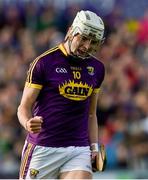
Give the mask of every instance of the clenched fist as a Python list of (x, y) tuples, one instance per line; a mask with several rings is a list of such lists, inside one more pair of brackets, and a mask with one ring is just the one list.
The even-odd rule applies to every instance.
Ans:
[(41, 130), (41, 126), (43, 122), (43, 118), (40, 116), (36, 116), (30, 119), (26, 122), (26, 129), (28, 132), (35, 133), (39, 133)]

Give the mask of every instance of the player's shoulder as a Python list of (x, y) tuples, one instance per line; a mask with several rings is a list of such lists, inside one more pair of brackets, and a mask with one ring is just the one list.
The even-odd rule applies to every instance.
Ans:
[(53, 67), (54, 65), (59, 63), (59, 59), (63, 58), (63, 53), (60, 48), (60, 45), (58, 45), (54, 47), (50, 49), (49, 49), (40, 55), (36, 57), (33, 61), (31, 61), (29, 69), (41, 69), (43, 70)]
[(105, 68), (104, 63), (97, 58), (93, 56), (92, 55), (90, 62), (91, 63), (90, 67), (91, 71), (97, 72), (94, 74), (96, 74), (98, 79), (100, 79), (100, 82), (102, 82), (104, 78), (105, 74)]
[(51, 57), (59, 53), (60, 52), (59, 47), (60, 46), (56, 46), (54, 47), (49, 49), (37, 57), (37, 58), (42, 59), (50, 58), (51, 55)]
[(91, 61), (93, 65), (97, 67), (98, 66), (103, 68), (104, 70), (105, 66), (104, 68), (104, 63), (96, 57), (95, 56), (91, 56), (91, 58), (90, 63)]

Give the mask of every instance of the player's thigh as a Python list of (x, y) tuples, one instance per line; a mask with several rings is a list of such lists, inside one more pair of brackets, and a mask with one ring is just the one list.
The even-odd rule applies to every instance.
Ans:
[(91, 163), (90, 148), (88, 147), (73, 147), (73, 149), (71, 155), (69, 159), (60, 169), (60, 178), (73, 179), (73, 178), (78, 179), (90, 179), (92, 176), (92, 168)]
[[(65, 162), (65, 156), (63, 152), (60, 149), (48, 147), (38, 146), (34, 146), (36, 147), (32, 148), (34, 145), (33, 145), (30, 143), (28, 143), (28, 144), (24, 151), (23, 150), (23, 155), (21, 164), (20, 173), (20, 178), (27, 179), (37, 178), (37, 179), (56, 178), (58, 177), (59, 169), (61, 165)], [(58, 152), (58, 153), (55, 152), (59, 151)]]
[(81, 170), (73, 170), (75, 171), (64, 172), (60, 174), (60, 179), (92, 179), (92, 174), (89, 172)]

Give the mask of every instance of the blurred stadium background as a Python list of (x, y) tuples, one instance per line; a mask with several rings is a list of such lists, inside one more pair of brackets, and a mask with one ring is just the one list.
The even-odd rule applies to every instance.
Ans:
[(77, 11), (82, 9), (91, 10), (102, 16), (105, 22), (106, 29), (105, 33), (106, 39), (97, 56), (105, 64), (106, 70), (106, 76), (103, 84), (100, 98), (98, 104), (97, 114), (98, 118), (100, 131), (99, 136), (100, 141), (105, 144), (107, 151), (108, 162), (106, 171), (102, 173), (95, 173), (94, 178), (118, 179), (122, 178), (133, 179), (148, 178), (148, 82), (148, 1), (146, 0), (60, 0), (0, 0), (0, 179), (18, 178), (18, 174), (21, 152), (25, 136), (25, 132), (18, 122), (16, 111), (21, 97), (27, 70), (30, 62), (38, 55), (47, 49), (62, 41), (67, 29), (71, 23)]

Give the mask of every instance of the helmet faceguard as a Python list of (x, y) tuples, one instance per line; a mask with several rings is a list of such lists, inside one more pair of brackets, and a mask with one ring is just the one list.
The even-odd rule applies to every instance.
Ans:
[[(73, 37), (79, 34), (82, 36), (82, 41), (84, 36), (85, 37), (91, 40), (91, 41), (95, 41), (96, 46), (92, 46), (94, 47), (90, 49), (92, 50), (89, 50), (86, 56), (78, 57), (83, 58), (83, 59), (88, 57), (95, 52), (96, 52), (100, 44), (103, 42), (104, 38), (104, 24), (101, 18), (94, 13), (90, 11), (82, 11), (78, 12), (73, 22), (69, 33), (67, 33), (72, 35), (72, 37)], [(71, 51), (71, 46), (72, 40), (69, 40), (69, 48)], [(72, 54), (74, 55), (73, 52)]]

